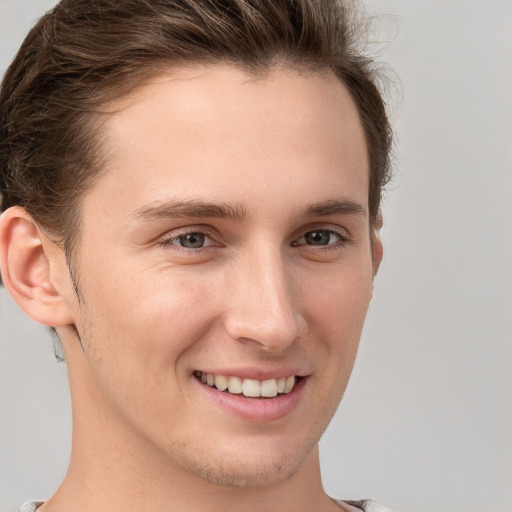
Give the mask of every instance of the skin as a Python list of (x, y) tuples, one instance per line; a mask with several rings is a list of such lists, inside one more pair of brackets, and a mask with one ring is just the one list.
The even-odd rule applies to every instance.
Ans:
[[(81, 301), (77, 300), (63, 253), (20, 207), (5, 212), (0, 229), (2, 275), (11, 293), (28, 315), (44, 324), (56, 326), (64, 346), (72, 396), (74, 430), (71, 463), (62, 487), (39, 509), (45, 512), (70, 511), (80, 502), (80, 510), (197, 511), (300, 511), (341, 509), (322, 491), (317, 443), (338, 405), (350, 376), (382, 249), (378, 236), (372, 245), (367, 202), (369, 166), (363, 130), (355, 106), (343, 85), (335, 78), (275, 68), (261, 77), (251, 77), (236, 68), (221, 64), (166, 72), (114, 106), (116, 111), (102, 128), (108, 151), (107, 169), (82, 199), (80, 249), (73, 262)], [(251, 421), (225, 411), (204, 394), (193, 371), (246, 367), (258, 372), (294, 368), (307, 378), (297, 405), (291, 413), (272, 421)], [(197, 203), (228, 206), (233, 216), (198, 215)], [(205, 235), (202, 248), (184, 247), (186, 233)], [(176, 214), (176, 203), (194, 203)]]

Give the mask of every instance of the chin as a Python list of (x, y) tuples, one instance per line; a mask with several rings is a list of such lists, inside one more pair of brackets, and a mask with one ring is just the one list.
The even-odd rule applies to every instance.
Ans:
[(210, 466), (187, 468), (199, 477), (212, 484), (225, 487), (236, 488), (253, 488), (268, 487), (282, 482), (287, 480), (297, 473), (302, 464), (284, 464), (276, 463), (265, 466), (259, 465), (257, 467), (249, 462), (242, 464), (230, 464)]
[(181, 461), (183, 469), (210, 483), (221, 486), (235, 488), (255, 488), (271, 486), (285, 481), (294, 476), (300, 469), (312, 450), (291, 450), (285, 453), (277, 451), (269, 451), (261, 448), (259, 452), (250, 454), (241, 452), (233, 453), (225, 452), (216, 454), (209, 457), (203, 457), (199, 460), (195, 458), (193, 460), (183, 457)]

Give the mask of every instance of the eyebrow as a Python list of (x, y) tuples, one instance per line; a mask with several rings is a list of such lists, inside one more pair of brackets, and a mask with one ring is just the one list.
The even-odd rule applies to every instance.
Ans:
[(320, 217), (334, 215), (351, 215), (360, 216), (366, 218), (367, 216), (367, 210), (363, 205), (354, 201), (345, 199), (331, 199), (326, 201), (312, 204), (307, 207), (303, 212), (304, 217)]
[[(169, 201), (151, 203), (136, 210), (131, 216), (138, 220), (150, 220), (166, 218), (181, 218), (185, 217), (196, 218), (219, 218), (240, 221), (244, 220), (247, 216), (246, 208), (242, 205), (232, 205), (225, 203), (220, 204), (196, 200), (188, 201), (179, 201), (173, 200)], [(354, 215), (366, 218), (367, 214), (366, 208), (361, 204), (351, 200), (343, 199), (330, 199), (325, 201), (311, 204), (306, 207), (302, 212), (300, 216), (307, 217), (321, 217), (335, 215)]]
[(220, 218), (241, 221), (246, 217), (246, 210), (243, 205), (232, 205), (225, 203), (218, 204), (202, 201), (175, 201), (171, 201), (152, 203), (136, 210), (132, 215), (136, 219), (147, 220), (151, 220), (163, 218), (180, 218), (184, 217), (201, 218)]

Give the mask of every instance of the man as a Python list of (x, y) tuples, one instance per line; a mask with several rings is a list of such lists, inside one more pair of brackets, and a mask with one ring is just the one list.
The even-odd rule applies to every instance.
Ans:
[(226, 510), (271, 511), (385, 510), (372, 502), (349, 503), (332, 500), (321, 486), (317, 444), (345, 391), (382, 254), (379, 205), (382, 188), (388, 179), (390, 132), (383, 104), (370, 72), (371, 63), (356, 53), (348, 11), (336, 1), (262, 1), (64, 0), (34, 26), (4, 78), (0, 99), (1, 274), (12, 297), (31, 318), (54, 329), (61, 340), (68, 368), (73, 410), (73, 444), (69, 471), (55, 495), (42, 504), (26, 504), (23, 509), (46, 512)]

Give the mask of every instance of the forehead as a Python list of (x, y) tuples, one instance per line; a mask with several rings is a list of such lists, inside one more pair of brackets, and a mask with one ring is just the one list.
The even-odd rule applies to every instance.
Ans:
[[(111, 190), (123, 191), (118, 198), (129, 195), (133, 211), (148, 203), (168, 200), (169, 193), (175, 199), (195, 199), (198, 193), (202, 199), (241, 203), (253, 198), (253, 192), (260, 189), (283, 199), (285, 190), (296, 202), (306, 190), (307, 180), (312, 196), (325, 194), (325, 188), (339, 188), (340, 193), (348, 190), (360, 202), (367, 202), (369, 167), (364, 133), (355, 105), (343, 84), (331, 74), (302, 73), (295, 70), (277, 68), (256, 76), (229, 65), (219, 65), (174, 69), (160, 75), (108, 110), (114, 111), (102, 129), (108, 156), (107, 171), (99, 180), (92, 195), (115, 206), (117, 199), (111, 196)], [(323, 201), (325, 197), (309, 197), (310, 202)]]

